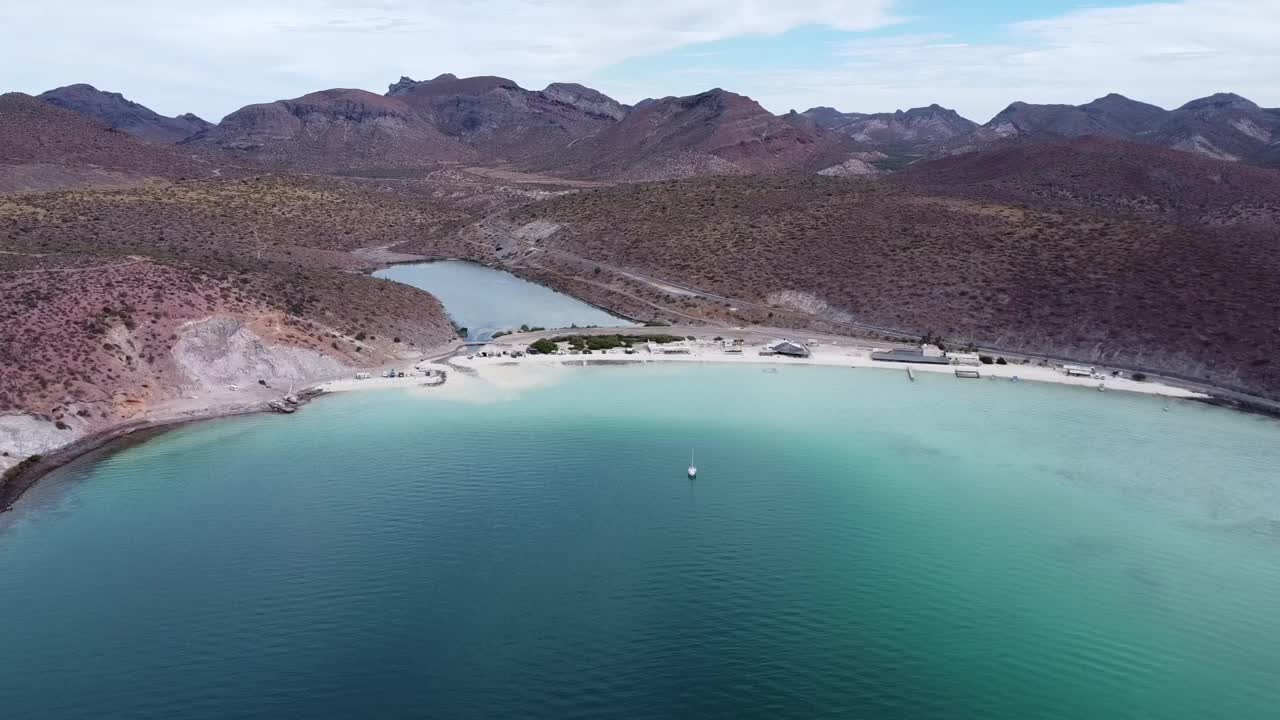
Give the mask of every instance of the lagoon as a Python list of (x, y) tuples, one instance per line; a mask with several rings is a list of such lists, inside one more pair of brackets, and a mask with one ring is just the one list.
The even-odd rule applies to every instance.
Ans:
[[(1030, 383), (962, 382), (940, 375), (908, 383), (898, 373), (871, 369), (652, 366), (496, 369), (466, 392), (376, 391), (322, 399), (297, 415), (236, 418), (196, 424), (63, 468), (42, 481), (0, 523), (0, 604), (8, 621), (0, 648), (0, 696), (9, 717), (322, 718), (368, 717), (709, 718), (893, 717), (898, 718), (1272, 718), (1280, 698), (1280, 552), (1280, 423), (1195, 403)], [(699, 479), (683, 477), (690, 447), (697, 447)]]
[(435, 262), (397, 265), (375, 272), (376, 277), (393, 280), (427, 291), (439, 298), (456, 324), (468, 328), (468, 338), (477, 341), (489, 340), (495, 332), (518, 330), (522, 324), (548, 328), (566, 328), (573, 326), (627, 327), (634, 324), (577, 299), (523, 279), (507, 272), (464, 261), (449, 260)]

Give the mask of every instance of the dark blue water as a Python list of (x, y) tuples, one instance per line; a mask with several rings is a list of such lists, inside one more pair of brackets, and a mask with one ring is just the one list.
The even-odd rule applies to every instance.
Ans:
[[(546, 383), (514, 392), (459, 378), (453, 391), (377, 392), (323, 399), (296, 416), (243, 418), (190, 426), (49, 477), (0, 522), (0, 712), (10, 718), (1032, 718), (1273, 718), (1280, 703), (1280, 532), (1280, 432), (1274, 422), (1190, 404), (1067, 388), (924, 377), (912, 385), (895, 373), (844, 369), (648, 368), (547, 370)], [(699, 480), (683, 478), (691, 446), (698, 449)]]

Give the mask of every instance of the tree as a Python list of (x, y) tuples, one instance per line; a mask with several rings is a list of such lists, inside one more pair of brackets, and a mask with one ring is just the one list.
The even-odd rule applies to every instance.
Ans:
[(529, 352), (535, 354), (554, 354), (558, 349), (557, 343), (547, 338), (542, 338), (529, 345)]

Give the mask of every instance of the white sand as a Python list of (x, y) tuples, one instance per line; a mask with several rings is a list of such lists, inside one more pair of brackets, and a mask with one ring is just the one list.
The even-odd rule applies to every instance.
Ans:
[(431, 370), (450, 374), (449, 381), (453, 381), (459, 373), (444, 363), (422, 362), (415, 364), (407, 364), (396, 369), (406, 372), (406, 377), (383, 378), (375, 371), (370, 371), (372, 377), (365, 379), (357, 379), (353, 377), (332, 380), (318, 384), (316, 388), (327, 393), (372, 389), (409, 388), (435, 385), (440, 383), (440, 376), (426, 377), (420, 374), (409, 375), (413, 371)]
[[(316, 388), (327, 393), (382, 389), (398, 389), (407, 390), (420, 397), (479, 404), (487, 404), (513, 399), (527, 389), (557, 383), (572, 371), (558, 363), (545, 363), (524, 365), (495, 363), (475, 368), (460, 365), (461, 369), (438, 363), (417, 365), (419, 369), (429, 368), (447, 373), (447, 381), (441, 383), (439, 377), (410, 376), (393, 378), (373, 377), (361, 380), (350, 378), (334, 380), (319, 384)], [(403, 368), (407, 373), (413, 366)]]
[[(495, 342), (469, 356), (457, 356), (444, 363), (407, 364), (402, 370), (429, 369), (444, 371), (449, 379), (443, 386), (431, 387), (439, 380), (419, 375), (393, 378), (373, 377), (361, 381), (353, 378), (333, 380), (316, 386), (326, 392), (400, 388), (417, 390), (427, 396), (474, 402), (493, 402), (512, 397), (524, 389), (560, 381), (568, 368), (590, 364), (611, 363), (701, 363), (829, 366), (862, 369), (891, 370), (905, 374), (908, 368), (917, 373), (942, 373), (954, 376), (956, 368), (977, 369), (983, 380), (995, 379), (1053, 383), (1181, 398), (1205, 398), (1206, 394), (1156, 381), (1139, 382), (1131, 379), (1108, 376), (1097, 378), (1069, 376), (1058, 366), (1032, 364), (962, 366), (873, 361), (870, 356), (871, 348), (834, 345), (816, 346), (809, 358), (794, 358), (760, 354), (762, 345), (747, 345), (742, 353), (725, 353), (719, 343), (704, 342), (694, 343), (690, 354), (653, 354), (641, 348), (629, 356), (619, 349), (587, 355), (528, 355), (520, 358), (479, 356), (481, 350), (500, 353), (526, 347)], [(957, 378), (956, 382), (972, 382), (972, 379)]]
[[(1122, 391), (1182, 398), (1204, 398), (1205, 394), (1155, 381), (1136, 381), (1131, 379), (1107, 376), (1100, 379), (1068, 376), (1060, 367), (1029, 364), (962, 366), (873, 361), (870, 356), (871, 348), (828, 346), (814, 348), (809, 358), (794, 358), (771, 355), (760, 355), (761, 345), (746, 346), (741, 354), (724, 353), (719, 343), (694, 343), (690, 354), (652, 354), (641, 348), (635, 354), (627, 355), (620, 350), (611, 350), (606, 353), (594, 352), (590, 355), (532, 355), (519, 358), (501, 357), (456, 357), (449, 362), (478, 370), (502, 366), (509, 367), (570, 366), (607, 362), (630, 363), (664, 362), (789, 365), (812, 365), (893, 370), (905, 374), (908, 367), (917, 373), (941, 373), (954, 375), (956, 368), (977, 369), (983, 379), (1003, 379), (1007, 381), (1015, 377), (1022, 381), (1045, 382)], [(521, 349), (494, 343), (486, 349), (501, 350)], [(957, 378), (957, 382), (970, 382), (974, 380)]]

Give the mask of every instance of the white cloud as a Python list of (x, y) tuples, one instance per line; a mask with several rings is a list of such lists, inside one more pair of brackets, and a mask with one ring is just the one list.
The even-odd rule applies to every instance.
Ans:
[(440, 73), (508, 75), (532, 88), (553, 81), (581, 81), (600, 68), (631, 58), (746, 34), (774, 34), (807, 24), (822, 24), (842, 30), (861, 31), (892, 24), (891, 0), (655, 0), (639, 3), (586, 0), (436, 0), (427, 3), (404, 0), (285, 0), (281, 2), (230, 0), (194, 5), (155, 0), (107, 3), (84, 0), (6, 0), (5, 21), (0, 27), (0, 67), (7, 68), (4, 88), (35, 92), (76, 81), (123, 93), (163, 113), (194, 111), (214, 119), (244, 104), (294, 96), (325, 87), (360, 87), (380, 92), (403, 73), (422, 78)]
[[(247, 103), (295, 96), (326, 87), (359, 87), (380, 92), (403, 73), (421, 79), (443, 72), (506, 75), (531, 88), (553, 81), (590, 82), (597, 72), (623, 61), (744, 35), (774, 35), (806, 25), (822, 25), (854, 33), (895, 25), (897, 0), (654, 0), (643, 3), (587, 0), (278, 0), (222, 0), (197, 7), (159, 0), (120, 2), (5, 0), (0, 25), (0, 89), (34, 92), (73, 82), (86, 82), (125, 94), (166, 114), (193, 111), (214, 119)], [(599, 87), (625, 101), (721, 86), (756, 98), (775, 112), (821, 104), (862, 111), (890, 110), (938, 102), (982, 122), (1012, 101), (1082, 103), (1111, 91), (1168, 107), (1214, 92), (1232, 90), (1267, 106), (1280, 106), (1280, 0), (1184, 0), (1076, 10), (1053, 18), (998, 27), (997, 41), (977, 43), (946, 34), (905, 31), (812, 50), (828, 61), (821, 69), (765, 70), (731, 66), (704, 48), (690, 48), (683, 70), (664, 77), (630, 78), (626, 86)]]
[(1275, 0), (1188, 0), (1181, 2), (1083, 9), (1051, 19), (1010, 24), (1005, 41), (975, 45), (938, 35), (856, 41), (836, 51), (831, 68), (819, 74), (785, 72), (761, 80), (760, 99), (775, 108), (807, 104), (814, 98), (829, 98), (824, 104), (860, 111), (890, 110), (938, 102), (983, 123), (1012, 101), (1081, 104), (1112, 91), (1169, 108), (1215, 92), (1236, 92), (1266, 106), (1280, 106), (1280, 3)]

